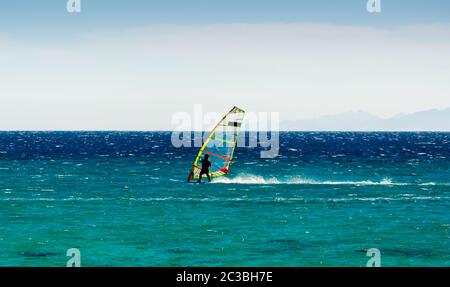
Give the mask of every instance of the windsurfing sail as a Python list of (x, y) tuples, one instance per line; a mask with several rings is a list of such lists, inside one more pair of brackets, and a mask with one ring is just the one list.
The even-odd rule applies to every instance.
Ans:
[(199, 179), (201, 169), (201, 165), (199, 162), (204, 155), (209, 155), (209, 161), (211, 162), (210, 173), (210, 177), (219, 177), (228, 174), (229, 168), (232, 161), (235, 148), (236, 148), (239, 131), (243, 121), (245, 113), (245, 111), (237, 107), (233, 107), (220, 121), (209, 134), (199, 151), (189, 172), (188, 181), (195, 179)]

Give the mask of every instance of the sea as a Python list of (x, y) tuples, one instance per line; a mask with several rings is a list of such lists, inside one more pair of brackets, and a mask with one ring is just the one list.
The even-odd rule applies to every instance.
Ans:
[(198, 148), (192, 147), (177, 148), (171, 144), (171, 132), (0, 132), (0, 266), (49, 266), (64, 267), (72, 257), (66, 251), (77, 248), (81, 266), (342, 266), (365, 267), (374, 255), (367, 250), (377, 250), (377, 259), (380, 266), (450, 266), (450, 133), (279, 132), (279, 155), (271, 159), (261, 157), (262, 147), (237, 147), (229, 174), (210, 183), (188, 184), (186, 180)]

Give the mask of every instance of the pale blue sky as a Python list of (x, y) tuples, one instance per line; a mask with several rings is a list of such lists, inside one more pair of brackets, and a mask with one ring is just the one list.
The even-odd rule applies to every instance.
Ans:
[(89, 31), (93, 29), (120, 29), (145, 26), (152, 24), (195, 24), (228, 23), (295, 22), (317, 22), (334, 24), (382, 27), (390, 27), (402, 25), (441, 24), (450, 22), (450, 1), (442, 0), (382, 0), (383, 14), (368, 14), (366, 10), (367, 0), (316, 0), (312, 1), (292, 0), (166, 0), (82, 0), (83, 13), (75, 15), (68, 15), (65, 9), (66, 0), (44, 0), (34, 1), (0, 0), (0, 33), (7, 34), (13, 34), (18, 38), (28, 41), (48, 41), (55, 38), (64, 38), (75, 32)]
[(323, 0), (305, 1), (229, 0), (225, 1), (193, 0), (140, 1), (136, 0), (82, 0), (82, 14), (67, 14), (65, 0), (46, 0), (32, 1), (0, 0), (0, 129), (171, 129), (171, 116), (178, 111), (192, 111), (192, 104), (201, 103), (207, 111), (224, 112), (236, 104), (250, 111), (279, 111), (281, 119), (302, 119), (349, 111), (363, 110), (382, 117), (428, 109), (450, 107), (450, 54), (450, 1), (382, 0), (382, 14), (369, 14), (366, 10), (366, 0)]

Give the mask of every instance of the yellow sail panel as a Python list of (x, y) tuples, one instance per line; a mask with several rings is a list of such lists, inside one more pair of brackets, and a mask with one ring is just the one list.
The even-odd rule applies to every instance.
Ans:
[(211, 163), (210, 172), (210, 177), (219, 177), (228, 174), (229, 169), (233, 156), (237, 142), (239, 132), (245, 115), (245, 111), (237, 107), (233, 107), (219, 122), (210, 133), (200, 149), (196, 157), (189, 173), (188, 181), (199, 178), (201, 167), (200, 161), (203, 156), (207, 154)]

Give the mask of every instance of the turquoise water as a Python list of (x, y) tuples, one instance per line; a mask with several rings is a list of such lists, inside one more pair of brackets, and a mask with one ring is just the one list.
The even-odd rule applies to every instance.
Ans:
[(38, 133), (17, 132), (0, 134), (0, 266), (66, 266), (66, 249), (80, 248), (82, 266), (365, 266), (367, 261), (366, 250), (372, 248), (380, 249), (382, 266), (450, 266), (450, 133), (280, 133), (280, 155), (273, 159), (261, 159), (258, 148), (237, 148), (230, 175), (209, 184), (185, 184), (187, 174), (197, 148), (173, 148), (170, 144), (170, 133), (146, 133), (128, 132)]

